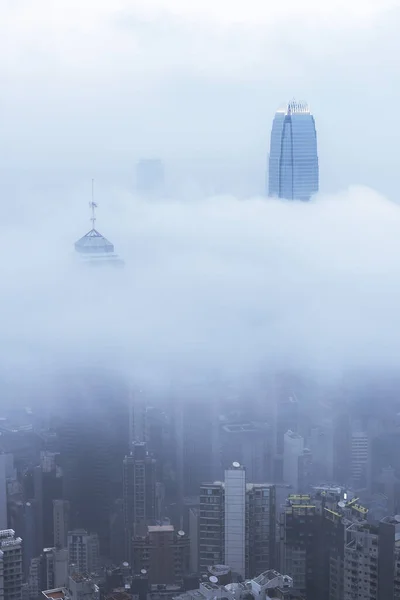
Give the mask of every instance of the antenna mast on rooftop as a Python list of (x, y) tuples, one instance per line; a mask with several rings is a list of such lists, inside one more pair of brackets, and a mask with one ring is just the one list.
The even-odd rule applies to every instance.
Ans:
[(94, 201), (94, 179), (92, 179), (92, 199), (90, 203), (89, 204), (90, 207), (92, 212), (92, 215), (90, 220), (92, 221), (92, 228), (94, 231), (95, 227), (95, 220), (96, 222), (95, 209), (97, 208), (97, 204)]

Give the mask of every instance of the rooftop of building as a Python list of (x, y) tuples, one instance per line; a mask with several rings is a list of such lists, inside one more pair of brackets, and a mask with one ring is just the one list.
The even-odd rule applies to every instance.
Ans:
[(77, 252), (86, 253), (97, 253), (101, 252), (112, 253), (114, 252), (114, 245), (95, 229), (93, 228), (88, 232), (81, 238), (75, 243), (75, 248)]
[(282, 113), (286, 115), (299, 114), (311, 114), (308, 104), (305, 102), (297, 101), (294, 99), (280, 107), (277, 111), (277, 113)]
[(63, 600), (68, 595), (67, 592), (66, 588), (61, 587), (59, 588), (52, 589), (50, 590), (42, 591), (42, 593), (44, 597), (49, 599), (50, 600)]
[(222, 427), (223, 430), (228, 433), (255, 433), (260, 431), (264, 427), (265, 429), (265, 424), (261, 424), (261, 426), (258, 424), (250, 422), (246, 422), (244, 423), (238, 423), (224, 424)]
[(114, 252), (114, 245), (95, 228), (95, 220), (96, 222), (95, 209), (97, 208), (97, 204), (92, 200), (90, 207), (92, 211), (92, 215), (91, 219), (92, 223), (92, 229), (89, 231), (75, 243), (75, 250), (81, 259), (92, 264), (102, 264), (105, 262), (115, 264), (123, 264), (123, 261)]
[(174, 532), (174, 526), (172, 525), (167, 524), (163, 525), (152, 525), (147, 528), (149, 533), (162, 532)]
[[(251, 491), (255, 489), (261, 489), (270, 488), (275, 486), (275, 484), (271, 483), (246, 483), (246, 491)], [(215, 481), (211, 483), (206, 483), (202, 484), (201, 489), (212, 488), (220, 488), (224, 489), (225, 487), (225, 482), (223, 481)]]
[(301, 435), (291, 430), (289, 430), (285, 433), (285, 437), (286, 436), (292, 439), (302, 440), (303, 439)]
[(293, 587), (293, 581), (291, 577), (281, 574), (273, 569), (262, 573), (257, 577), (251, 580), (247, 580), (242, 583), (227, 584), (225, 587), (209, 581), (200, 582), (198, 589), (187, 591), (174, 597), (173, 600), (202, 600), (214, 598), (230, 598), (241, 599), (254, 598), (258, 597), (260, 588), (264, 588), (267, 600), (274, 600), (277, 598), (283, 598), (287, 595), (287, 591), (292, 592), (292, 597), (297, 597)]
[(127, 591), (123, 588), (119, 589), (116, 589), (111, 592), (105, 596), (105, 600), (132, 600), (132, 596), (130, 592)]

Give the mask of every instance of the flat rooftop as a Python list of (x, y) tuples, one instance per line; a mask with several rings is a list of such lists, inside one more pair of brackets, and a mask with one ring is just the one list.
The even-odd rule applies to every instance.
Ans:
[(67, 593), (66, 589), (64, 588), (57, 588), (50, 590), (42, 591), (42, 593), (44, 597), (49, 599), (50, 600), (62, 600), (66, 597)]
[(157, 525), (155, 526), (148, 526), (148, 531), (149, 533), (156, 532), (173, 532), (174, 530), (174, 526), (172, 525)]

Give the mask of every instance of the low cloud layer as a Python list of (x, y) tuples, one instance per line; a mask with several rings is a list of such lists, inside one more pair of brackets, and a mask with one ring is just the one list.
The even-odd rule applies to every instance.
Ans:
[(64, 364), (75, 365), (108, 364), (141, 381), (160, 381), (202, 371), (225, 377), (243, 377), (277, 368), (288, 367), (336, 372), (356, 368), (395, 367), (400, 357), (400, 340), (397, 330), (398, 308), (400, 304), (400, 207), (366, 188), (353, 188), (338, 195), (321, 196), (309, 204), (260, 199), (238, 200), (231, 197), (215, 197), (192, 202), (144, 201), (122, 192), (106, 190), (98, 211), (97, 229), (112, 241), (125, 262), (124, 270), (92, 269), (76, 263), (72, 244), (91, 227), (81, 193), (66, 193), (61, 205), (42, 198), (39, 211), (34, 197), (21, 199), (16, 212), (8, 211), (0, 226), (4, 266), (2, 274), (0, 359), (6, 370), (46, 372)]

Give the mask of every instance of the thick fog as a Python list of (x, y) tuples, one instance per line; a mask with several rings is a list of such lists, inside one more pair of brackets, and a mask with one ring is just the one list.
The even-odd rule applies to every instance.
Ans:
[[(0, 362), (13, 373), (46, 373), (63, 364), (111, 364), (140, 379), (157, 381), (197, 370), (238, 377), (275, 368), (302, 367), (336, 374), (344, 369), (395, 366), (400, 349), (396, 326), (400, 295), (399, 272), (398, 142), (400, 123), (394, 116), (400, 93), (394, 74), (399, 54), (398, 27), (400, 13), (397, 1), (280, 3), (164, 0), (75, 2), (23, 1), (0, 4), (1, 133), (0, 138), (0, 232), (2, 241)], [(272, 117), (279, 104), (293, 97), (310, 102), (316, 121), (320, 161), (321, 194), (308, 205), (262, 199)], [(88, 269), (76, 263), (72, 244), (89, 229), (90, 178), (96, 179), (97, 227), (114, 245), (126, 264), (123, 270)], [(133, 194), (134, 166), (139, 157), (159, 156), (166, 164), (168, 200), (143, 200)]]
[(206, 198), (196, 201), (144, 201), (116, 190), (108, 190), (98, 212), (97, 229), (115, 244), (116, 251), (125, 261), (125, 268), (94, 267), (78, 262), (72, 244), (90, 228), (88, 203), (76, 192), (55, 205), (47, 198), (46, 210), (34, 211), (32, 205), (22, 212), (21, 220), (2, 221), (1, 231), (4, 253), (0, 307), (2, 318), (1, 354), (2, 364), (40, 369), (69, 364), (106, 364), (124, 369), (137, 377), (155, 379), (201, 370), (229, 376), (261, 373), (274, 367), (332, 370), (397, 365), (400, 343), (396, 325), (400, 298), (400, 207), (366, 188), (353, 188), (344, 193), (319, 197), (308, 204), (260, 199), (238, 200), (231, 197)]

